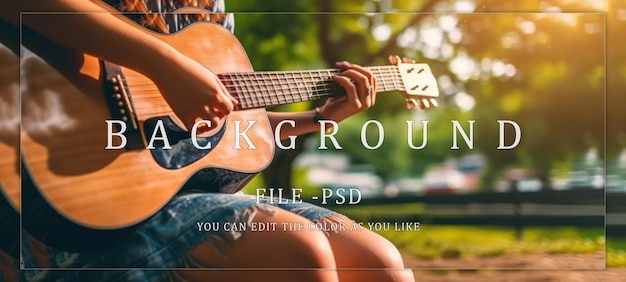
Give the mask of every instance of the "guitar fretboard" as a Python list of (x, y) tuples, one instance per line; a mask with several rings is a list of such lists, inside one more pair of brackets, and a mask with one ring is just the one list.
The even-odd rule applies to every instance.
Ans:
[[(219, 73), (220, 79), (230, 94), (239, 101), (237, 109), (263, 108), (304, 101), (308, 101), (337, 96), (345, 95), (345, 91), (331, 77), (342, 72), (338, 69), (324, 69), (322, 70), (296, 71), (274, 71)], [(367, 67), (377, 79), (377, 92), (397, 91), (405, 91), (404, 86), (397, 66), (385, 66)]]

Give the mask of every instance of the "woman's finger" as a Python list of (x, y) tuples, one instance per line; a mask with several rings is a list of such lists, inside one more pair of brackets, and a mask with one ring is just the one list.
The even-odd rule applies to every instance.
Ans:
[(223, 85), (216, 76), (215, 78), (215, 82), (217, 86), (214, 90), (214, 101), (211, 107), (211, 111), (221, 118), (229, 114), (233, 110), (234, 106), (231, 96)]
[(340, 85), (346, 90), (347, 102), (352, 104), (358, 109), (362, 108), (362, 104), (358, 96), (357, 91), (356, 85), (352, 83), (351, 79), (346, 76), (342, 75), (337, 75), (333, 76), (334, 81), (338, 83)]
[[(368, 105), (373, 105), (375, 101), (377, 89), (376, 86), (376, 81), (375, 77), (372, 72), (365, 68), (361, 66), (356, 64), (352, 64), (344, 61), (345, 62), (337, 62), (337, 66), (342, 68), (346, 70), (353, 70), (366, 77), (367, 78), (367, 82), (363, 92), (359, 92), (365, 94), (363, 102), (364, 102)], [(357, 81), (356, 79), (353, 80)]]
[(359, 100), (364, 104), (368, 106), (371, 105), (371, 96), (373, 91), (371, 85), (369, 84), (369, 80), (366, 75), (354, 69), (350, 69), (343, 72), (342, 75), (350, 79), (356, 87), (358, 95)]

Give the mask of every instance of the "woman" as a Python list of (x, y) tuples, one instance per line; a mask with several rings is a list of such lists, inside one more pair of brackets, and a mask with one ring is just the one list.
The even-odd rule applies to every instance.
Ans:
[[(235, 281), (261, 280), (268, 281), (412, 281), (412, 273), (408, 270), (401, 270), (404, 266), (398, 250), (388, 241), (369, 230), (343, 230), (327, 232), (312, 230), (264, 232), (242, 231), (210, 236), (197, 230), (196, 222), (225, 222), (242, 221), (259, 224), (286, 223), (307, 225), (311, 222), (331, 222), (351, 227), (352, 221), (346, 217), (313, 205), (290, 202), (286, 204), (257, 203), (256, 198), (229, 194), (188, 193), (178, 195), (153, 217), (137, 226), (128, 237), (105, 251), (86, 253), (75, 253), (49, 248), (31, 237), (24, 237), (23, 262), (25, 267), (44, 267), (109, 268), (132, 267), (137, 269), (108, 271), (25, 271), (27, 280), (63, 278), (72, 281), (162, 281), (166, 280)], [(46, 15), (25, 18), (24, 24), (37, 32), (62, 44), (138, 71), (152, 79), (171, 108), (189, 129), (199, 119), (209, 120), (216, 124), (238, 104), (213, 73), (170, 46), (142, 32), (117, 15), (97, 12), (110, 11), (100, 2), (62, 0), (21, 2), (21, 11), (62, 12), (89, 12), (80, 14)], [(347, 91), (346, 97), (328, 99), (326, 103), (316, 111), (293, 113), (267, 113), (273, 126), (285, 119), (295, 120), (297, 127), (283, 127), (281, 138), (320, 130), (316, 120), (325, 119), (340, 122), (349, 116), (372, 106), (376, 98), (376, 82), (372, 74), (362, 67), (345, 62), (336, 65), (345, 71), (332, 78)], [(107, 0), (108, 4), (123, 11), (140, 12), (129, 17), (151, 29), (162, 32), (174, 32), (197, 20), (209, 20), (221, 24), (232, 31), (232, 16), (223, 14), (207, 16), (163, 14), (185, 6), (199, 6), (219, 13), (223, 12), (223, 1), (201, 0), (193, 1), (155, 0), (137, 1), (133, 0), (113, 1)], [(2, 15), (16, 26), (19, 22), (18, 11), (3, 10)], [(119, 52), (111, 46), (124, 46), (124, 52)]]

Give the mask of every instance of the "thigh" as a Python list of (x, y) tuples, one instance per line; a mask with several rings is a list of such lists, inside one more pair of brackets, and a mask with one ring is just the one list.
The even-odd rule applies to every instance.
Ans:
[(404, 264), (401, 255), (395, 246), (385, 238), (371, 231), (367, 228), (363, 228), (347, 217), (331, 210), (308, 203), (295, 203), (287, 200), (284, 204), (272, 203), (277, 207), (294, 213), (306, 218), (311, 221), (309, 224), (326, 235), (331, 247), (337, 268), (338, 277), (342, 281), (413, 281), (413, 276), (410, 269), (404, 269)]
[[(192, 249), (190, 254), (193, 260), (198, 266), (211, 268), (208, 270), (197, 270), (179, 271), (180, 275), (187, 280), (202, 281), (213, 279), (217, 281), (246, 281), (257, 280), (264, 281), (268, 280), (281, 281), (337, 281), (337, 275), (334, 270), (336, 266), (332, 250), (325, 234), (313, 228), (308, 227), (311, 221), (301, 216), (282, 209), (277, 209), (272, 213), (259, 213), (247, 225), (247, 229), (239, 239), (232, 238), (217, 245), (202, 243)], [(261, 230), (250, 228), (253, 224), (259, 226), (264, 226)]]
[[(313, 267), (320, 271), (298, 272), (277, 272), (272, 276), (295, 274), (311, 277), (315, 280), (334, 281), (336, 276), (334, 258), (327, 237), (317, 230), (283, 230), (282, 223), (301, 223), (306, 227), (311, 220), (276, 206), (257, 202), (255, 197), (227, 194), (217, 194), (198, 193), (177, 196), (154, 216), (141, 224), (125, 239), (105, 252), (87, 253), (76, 253), (52, 249), (36, 244), (24, 244), (22, 249), (25, 267), (31, 268), (24, 272), (27, 279), (62, 279), (68, 281), (174, 281), (199, 273), (202, 281), (208, 275), (219, 275), (218, 281), (229, 280), (224, 274), (239, 272), (216, 271), (189, 271), (182, 274), (176, 270), (194, 268), (244, 268), (257, 267), (266, 268), (285, 267), (290, 268)], [(232, 227), (241, 224), (250, 227), (252, 223), (276, 224), (275, 232), (255, 232)], [(312, 218), (332, 214), (328, 211), (311, 212), (311, 208), (302, 213)], [(87, 268), (91, 271), (51, 271), (40, 267), (53, 268)], [(104, 268), (108, 271), (93, 271)]]
[(359, 228), (353, 221), (343, 217), (343, 225), (352, 226), (356, 228), (347, 228), (338, 232), (330, 232), (328, 239), (334, 254), (338, 269), (338, 275), (341, 281), (357, 281), (361, 282), (370, 281), (414, 281), (413, 275), (411, 269), (404, 269), (404, 265), (402, 257), (399, 251), (390, 241), (378, 234), (369, 230), (368, 228)]
[[(70, 281), (161, 281), (170, 279), (171, 272), (154, 270), (195, 266), (189, 256), (189, 250), (201, 243), (216, 244), (230, 237), (240, 236), (241, 232), (226, 232), (222, 229), (214, 230), (206, 230), (199, 227), (203, 222), (214, 222), (222, 226), (226, 223), (250, 221), (257, 213), (271, 213), (272, 207), (257, 203), (251, 199), (230, 194), (197, 193), (176, 196), (158, 212), (150, 218), (138, 225), (122, 240), (105, 251), (79, 253), (53, 249), (42, 245), (27, 236), (27, 232), (23, 232), (22, 244), (23, 264), (27, 269), (24, 273), (27, 280), (36, 278), (51, 279), (63, 279)], [(59, 269), (69, 267), (74, 268), (105, 269), (134, 269), (119, 271), (83, 271), (69, 272), (49, 271), (41, 268)]]

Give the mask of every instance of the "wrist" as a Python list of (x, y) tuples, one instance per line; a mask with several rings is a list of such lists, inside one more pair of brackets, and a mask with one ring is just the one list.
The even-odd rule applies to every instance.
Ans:
[[(334, 125), (332, 122), (337, 123), (337, 121), (327, 117), (322, 113), (322, 109), (319, 108), (321, 107), (316, 107), (314, 110), (313, 123), (317, 125), (322, 125), (321, 121), (325, 121), (324, 124), (325, 128), (323, 129), (327, 132), (328, 132), (333, 129)], [(332, 121), (330, 122), (327, 121)]]

